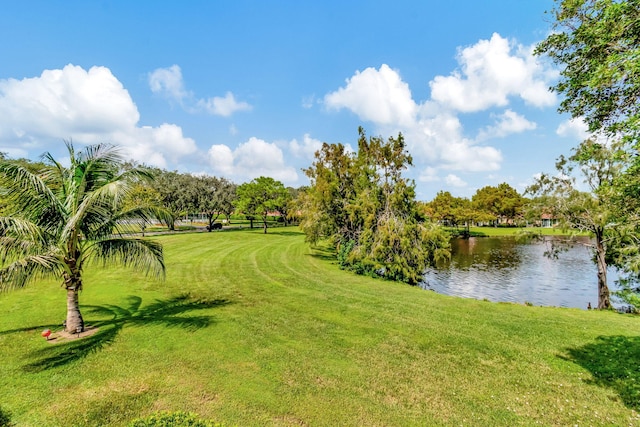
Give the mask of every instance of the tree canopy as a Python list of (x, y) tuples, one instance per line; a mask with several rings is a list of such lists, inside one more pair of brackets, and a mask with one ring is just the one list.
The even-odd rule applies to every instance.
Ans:
[(490, 186), (486, 186), (478, 190), (472, 198), (472, 204), (473, 208), (480, 212), (484, 213), (491, 218), (496, 224), (502, 220), (512, 224), (521, 215), (525, 201), (519, 193), (507, 183), (501, 183), (496, 187)]
[(300, 225), (308, 241), (315, 243), (326, 237), (333, 243), (341, 266), (361, 274), (367, 274), (414, 284), (420, 281), (426, 268), (449, 256), (449, 236), (433, 224), (425, 223), (417, 208), (413, 181), (403, 178), (402, 173), (413, 162), (405, 147), (404, 137), (400, 134), (385, 141), (379, 137), (367, 137), (360, 127), (357, 153), (351, 153), (341, 144), (324, 144), (315, 156), (315, 163), (305, 171), (312, 184), (301, 196), (302, 221)]
[(236, 207), (239, 211), (247, 215), (254, 216), (259, 216), (263, 222), (264, 233), (267, 233), (267, 221), (268, 215), (274, 212), (280, 213), (278, 209), (286, 204), (289, 194), (283, 183), (270, 177), (258, 177), (249, 182), (238, 186), (236, 192), (237, 194)]
[(584, 118), (592, 132), (605, 130), (610, 133), (638, 133), (640, 102), (640, 18), (640, 0), (559, 0), (551, 13), (554, 19), (552, 32), (536, 49), (537, 54), (546, 54), (561, 67), (560, 78), (554, 89), (564, 96), (561, 105), (561, 111), (568, 112), (574, 117)]

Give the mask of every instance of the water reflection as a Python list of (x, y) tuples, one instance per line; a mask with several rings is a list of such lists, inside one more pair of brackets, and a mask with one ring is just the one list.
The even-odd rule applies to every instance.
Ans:
[[(544, 254), (548, 247), (541, 242), (521, 243), (514, 238), (482, 238), (456, 239), (452, 241), (452, 258), (449, 264), (427, 272), (421, 287), (445, 294), (472, 298), (521, 303), (528, 302), (537, 305), (586, 308), (589, 303), (593, 306), (597, 306), (597, 290), (596, 267), (592, 262), (590, 250), (583, 246), (578, 245), (561, 254), (558, 259), (549, 259)], [(614, 290), (615, 271), (610, 271), (608, 275), (610, 289)]]

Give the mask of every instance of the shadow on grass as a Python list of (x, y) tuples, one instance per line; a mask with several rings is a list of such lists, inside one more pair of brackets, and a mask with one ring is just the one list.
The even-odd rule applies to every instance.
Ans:
[(300, 231), (296, 231), (288, 230), (286, 231), (279, 228), (277, 229), (269, 229), (269, 232), (273, 234), (285, 236), (300, 236), (305, 234)]
[(226, 300), (195, 300), (186, 294), (168, 300), (158, 301), (141, 308), (142, 299), (136, 296), (129, 296), (123, 306), (110, 305), (94, 306), (83, 306), (86, 313), (94, 316), (101, 320), (89, 321), (90, 326), (99, 329), (92, 335), (82, 338), (48, 346), (33, 353), (28, 357), (33, 360), (22, 368), (28, 372), (38, 372), (68, 364), (98, 351), (112, 343), (124, 326), (135, 325), (162, 325), (168, 327), (177, 327), (190, 331), (208, 327), (212, 322), (212, 316), (204, 316), (182, 315), (192, 311), (224, 306), (230, 303)]
[(314, 247), (312, 253), (308, 255), (322, 260), (329, 261), (337, 261), (336, 253), (333, 248), (327, 247), (318, 246)]
[(568, 349), (568, 356), (561, 356), (567, 360), (576, 363), (591, 372), (593, 379), (586, 380), (587, 383), (609, 388), (615, 391), (626, 406), (637, 411), (640, 410), (640, 337), (612, 336), (599, 336), (595, 342), (581, 347)]

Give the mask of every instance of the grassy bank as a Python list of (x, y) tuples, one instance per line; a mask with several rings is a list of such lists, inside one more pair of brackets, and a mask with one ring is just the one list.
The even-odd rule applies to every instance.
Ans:
[[(520, 227), (488, 227), (470, 227), (469, 234), (472, 237), (490, 237), (515, 236), (523, 232), (528, 232), (538, 234), (545, 236), (558, 236), (567, 235), (567, 231), (558, 228), (536, 227), (528, 227), (524, 228)], [(467, 231), (463, 226), (458, 228), (447, 228), (448, 231), (454, 235), (459, 235), (464, 233)]]
[(126, 425), (132, 418), (159, 410), (187, 410), (230, 426), (289, 425), (331, 426), (344, 425), (638, 425), (640, 405), (640, 319), (615, 313), (501, 304), (448, 297), (404, 285), (361, 277), (339, 270), (325, 251), (310, 249), (295, 228), (281, 228), (264, 235), (261, 230), (157, 236), (165, 246), (168, 274), (165, 282), (158, 282), (126, 269), (92, 269), (87, 272), (81, 303), (87, 323), (100, 328), (94, 336), (52, 345), (39, 336), (43, 328), (58, 330), (64, 315), (65, 296), (58, 283), (44, 282), (23, 290), (0, 295), (0, 406), (18, 426), (61, 426)]

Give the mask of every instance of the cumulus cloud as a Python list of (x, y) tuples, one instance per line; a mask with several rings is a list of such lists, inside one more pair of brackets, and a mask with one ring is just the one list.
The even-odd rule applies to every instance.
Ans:
[(490, 40), (481, 40), (474, 45), (459, 50), (457, 57), (460, 69), (447, 76), (437, 76), (430, 83), (432, 99), (443, 105), (458, 111), (465, 112), (481, 111), (494, 106), (506, 106), (511, 96), (519, 97), (528, 103), (537, 107), (551, 106), (556, 102), (555, 95), (548, 90), (549, 80), (556, 75), (540, 64), (532, 54), (532, 49), (518, 45), (494, 33)]
[(330, 109), (339, 110), (343, 108), (349, 109), (362, 119), (384, 125), (410, 125), (414, 120), (417, 108), (413, 99), (407, 83), (403, 82), (397, 71), (393, 70), (384, 63), (379, 70), (368, 68), (361, 72), (357, 71), (355, 75), (346, 81), (346, 86), (326, 95), (324, 99), (325, 105)]
[(436, 182), (440, 180), (437, 168), (431, 167), (427, 167), (420, 173), (419, 180), (419, 181), (424, 182)]
[[(431, 167), (439, 169), (475, 172), (499, 170), (503, 159), (501, 151), (489, 144), (489, 140), (536, 129), (537, 125), (510, 107), (499, 114), (489, 113), (487, 118), (494, 123), (481, 129), (475, 137), (466, 135), (459, 117), (460, 113), (485, 111), (510, 104), (512, 99), (519, 99), (534, 107), (546, 107), (556, 103), (555, 95), (547, 89), (558, 74), (536, 60), (531, 49), (494, 34), (490, 40), (482, 40), (458, 51), (459, 69), (447, 76), (437, 76), (430, 82), (431, 98), (420, 102), (414, 100), (408, 84), (403, 81), (398, 71), (383, 63), (379, 68), (366, 68), (347, 79), (344, 86), (324, 96), (324, 105), (331, 110), (348, 109), (364, 121), (372, 122), (377, 127), (376, 131), (386, 134), (402, 131), (417, 166), (424, 168), (419, 180), (426, 182), (440, 179)], [(452, 184), (462, 182), (451, 179)]]
[(503, 113), (498, 115), (492, 115), (495, 120), (495, 125), (486, 127), (480, 131), (476, 139), (480, 141), (497, 137), (504, 137), (513, 134), (536, 129), (537, 124), (528, 120), (523, 116), (509, 109)]
[(467, 186), (467, 183), (457, 176), (453, 174), (450, 174), (445, 177), (445, 183), (450, 186), (455, 187), (463, 187)]
[(261, 176), (269, 176), (288, 184), (294, 184), (299, 179), (294, 167), (286, 166), (282, 150), (277, 145), (252, 136), (248, 141), (240, 144), (237, 148), (233, 149), (226, 145), (221, 144), (211, 146), (208, 152), (210, 166), (214, 172), (228, 178), (243, 181), (249, 180)]
[(293, 154), (297, 157), (300, 157), (308, 159), (313, 159), (316, 151), (319, 151), (322, 147), (322, 141), (313, 138), (308, 134), (304, 134), (302, 142), (298, 142), (296, 138), (289, 143), (289, 148), (292, 154)]
[(149, 86), (152, 92), (157, 93), (177, 101), (189, 112), (205, 111), (210, 114), (224, 117), (228, 117), (239, 111), (250, 111), (253, 107), (246, 102), (236, 100), (235, 95), (228, 90), (223, 98), (218, 96), (206, 99), (200, 99), (194, 100), (194, 96), (192, 92), (186, 91), (181, 69), (178, 65), (175, 64), (166, 68), (159, 68), (150, 73), (148, 80)]
[(578, 141), (583, 141), (590, 137), (590, 134), (588, 130), (588, 126), (583, 119), (579, 118), (570, 119), (563, 122), (559, 125), (556, 131), (557, 135), (564, 137), (572, 138)]
[(152, 92), (163, 95), (182, 103), (184, 98), (191, 96), (185, 89), (182, 76), (181, 68), (175, 64), (167, 68), (158, 68), (149, 74), (149, 85)]
[(193, 140), (184, 136), (180, 127), (172, 124), (164, 124), (158, 127), (142, 127), (138, 124), (140, 116), (136, 106), (121, 82), (105, 67), (93, 67), (88, 70), (70, 64), (61, 69), (43, 71), (41, 75), (33, 78), (0, 80), (0, 146), (18, 147), (29, 154), (38, 154), (60, 144), (63, 139), (72, 139), (77, 143), (111, 142), (123, 147), (124, 155), (141, 162), (162, 167), (166, 166), (168, 160), (174, 161), (185, 155), (195, 152), (196, 146)]
[(225, 117), (229, 117), (234, 113), (240, 111), (249, 111), (253, 108), (251, 105), (245, 102), (238, 102), (232, 92), (227, 92), (224, 97), (215, 97), (204, 100), (199, 100), (197, 103), (198, 106), (211, 114)]
[(489, 171), (499, 169), (502, 161), (502, 155), (500, 151), (490, 146), (479, 145), (473, 140), (464, 136), (462, 124), (457, 116), (446, 112), (442, 112), (432, 117), (424, 117), (408, 128), (404, 130), (409, 150), (418, 161), (437, 164), (439, 168), (464, 171)]

